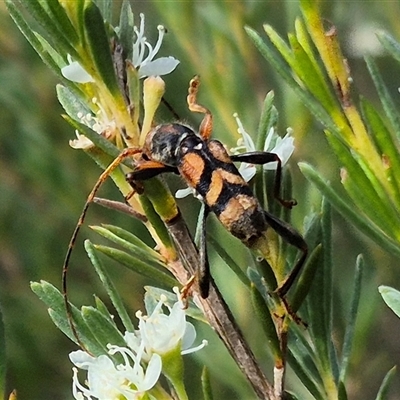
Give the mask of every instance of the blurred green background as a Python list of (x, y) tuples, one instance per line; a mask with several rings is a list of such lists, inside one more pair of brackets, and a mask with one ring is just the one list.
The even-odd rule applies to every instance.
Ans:
[[(83, 153), (69, 148), (68, 141), (74, 137), (74, 132), (60, 116), (62, 110), (55, 96), (56, 81), (8, 17), (4, 4), (0, 3), (0, 219), (0, 303), (7, 339), (7, 391), (17, 388), (20, 399), (71, 399), (71, 366), (66, 355), (76, 347), (53, 326), (43, 305), (29, 289), (29, 282), (44, 279), (59, 286), (62, 263), (69, 239), (87, 195), (101, 172)], [(185, 101), (188, 82), (195, 73), (202, 76), (201, 102), (213, 111), (215, 119), (214, 136), (233, 147), (238, 139), (232, 114), (237, 111), (249, 133), (256, 132), (262, 101), (267, 91), (274, 89), (280, 117), (281, 135), (289, 125), (294, 129), (296, 150), (291, 162), (294, 179), (294, 196), (300, 203), (293, 212), (294, 225), (301, 227), (304, 216), (319, 206), (319, 197), (297, 170), (297, 161), (308, 161), (337, 186), (339, 179), (339, 167), (325, 142), (321, 128), (256, 51), (242, 28), (246, 24), (261, 32), (263, 23), (271, 24), (282, 34), (293, 30), (294, 18), (300, 14), (297, 1), (167, 1), (132, 1), (134, 13), (145, 12), (147, 35), (156, 37), (158, 24), (166, 25), (168, 32), (162, 51), (163, 55), (172, 55), (181, 60), (178, 70), (166, 77), (167, 89), (166, 97), (182, 119), (196, 125), (200, 119), (187, 111)], [(340, 343), (343, 335), (344, 315), (348, 305), (356, 256), (363, 252), (367, 265), (364, 276), (360, 310), (348, 384), (351, 399), (374, 398), (384, 375), (395, 363), (400, 364), (400, 322), (381, 300), (377, 288), (381, 283), (400, 289), (399, 262), (356, 231), (334, 212), (335, 314), (333, 338)], [(366, 52), (373, 54), (394, 97), (399, 97), (400, 67), (383, 53), (374, 36), (374, 29), (385, 29), (400, 40), (400, 2), (381, 2), (333, 1), (323, 3), (322, 15), (335, 24), (351, 69), (356, 90), (373, 101), (378, 101), (362, 57)], [(189, 355), (186, 369), (191, 399), (201, 398), (198, 390), (201, 362), (208, 363), (217, 399), (251, 399), (251, 392), (213, 333), (208, 328), (200, 327), (199, 337), (211, 338), (210, 346), (200, 353), (200, 362)], [(212, 271), (227, 300), (239, 310), (237, 317), (257, 356), (265, 357), (268, 351), (259, 327), (254, 326), (248, 300), (238, 280), (211, 254)], [(85, 237), (95, 237), (86, 226), (79, 239), (73, 257), (70, 274), (70, 297), (77, 304), (90, 304), (94, 293), (105, 297), (83, 250), (82, 242)], [(119, 267), (110, 264), (110, 271), (132, 314), (142, 306), (143, 284), (148, 284)], [(93, 205), (88, 215), (88, 224), (111, 223), (135, 230), (142, 229), (135, 221)], [(180, 203), (190, 226), (194, 226), (198, 203), (191, 197)], [(110, 184), (102, 190), (102, 196), (121, 200)], [(396, 378), (391, 399), (400, 399), (400, 379)], [(237, 243), (222, 232), (223, 245), (231, 249)], [(299, 383), (289, 372), (289, 387), (297, 390)], [(160, 122), (173, 119), (166, 109), (160, 113)], [(210, 228), (221, 232), (216, 223), (210, 223)], [(177, 188), (180, 182), (173, 178), (171, 184)], [(239, 247), (237, 258), (245, 260)]]

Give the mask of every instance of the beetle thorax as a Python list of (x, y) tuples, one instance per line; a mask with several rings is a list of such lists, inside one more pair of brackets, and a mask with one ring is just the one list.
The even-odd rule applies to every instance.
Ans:
[(147, 155), (153, 160), (172, 167), (178, 167), (181, 160), (182, 153), (185, 149), (182, 148), (182, 144), (186, 142), (188, 138), (194, 137), (201, 141), (201, 140), (191, 128), (181, 124), (163, 124), (155, 127), (147, 134), (145, 145)]

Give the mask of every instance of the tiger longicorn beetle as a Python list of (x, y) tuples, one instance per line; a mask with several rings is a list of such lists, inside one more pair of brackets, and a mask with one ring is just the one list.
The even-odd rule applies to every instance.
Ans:
[(277, 288), (276, 293), (282, 297), (286, 294), (298, 275), (306, 259), (308, 250), (307, 245), (302, 237), (292, 226), (264, 210), (246, 182), (240, 174), (233, 162), (243, 162), (255, 164), (264, 164), (277, 161), (274, 186), (274, 196), (284, 207), (291, 208), (297, 203), (293, 200), (285, 200), (280, 198), (282, 166), (279, 156), (274, 153), (257, 151), (233, 155), (229, 155), (221, 142), (210, 138), (214, 121), (210, 111), (197, 103), (197, 94), (200, 81), (196, 75), (190, 82), (187, 100), (189, 111), (205, 114), (197, 134), (190, 126), (179, 123), (161, 124), (150, 130), (146, 137), (141, 156), (134, 171), (126, 175), (127, 181), (136, 189), (138, 181), (146, 180), (166, 172), (173, 172), (180, 175), (191, 188), (195, 190), (204, 203), (205, 207), (199, 251), (201, 263), (197, 276), (200, 293), (203, 298), (207, 297), (209, 292), (210, 272), (206, 254), (205, 221), (208, 213), (213, 212), (226, 229), (250, 248), (257, 248), (257, 243), (270, 227), (287, 242), (301, 251), (301, 256), (284, 282)]

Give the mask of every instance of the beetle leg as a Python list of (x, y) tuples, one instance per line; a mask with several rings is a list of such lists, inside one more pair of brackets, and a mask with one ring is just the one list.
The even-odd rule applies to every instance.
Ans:
[(213, 127), (213, 118), (211, 112), (205, 107), (197, 103), (197, 95), (200, 83), (200, 79), (198, 75), (197, 75), (190, 81), (187, 99), (188, 107), (190, 111), (204, 114), (204, 117), (200, 125), (199, 132), (200, 136), (205, 140), (209, 139), (211, 135)]
[(289, 224), (283, 221), (269, 213), (264, 210), (264, 214), (267, 222), (273, 230), (283, 238), (286, 242), (295, 247), (303, 253), (292, 270), (284, 281), (284, 282), (279, 285), (275, 292), (281, 297), (284, 297), (287, 293), (302, 269), (308, 253), (308, 247), (305, 241), (301, 235)]
[(292, 199), (288, 200), (280, 198), (280, 192), (282, 176), (282, 164), (281, 160), (277, 154), (268, 152), (256, 151), (235, 155), (231, 155), (231, 160), (235, 162), (244, 162), (254, 164), (265, 164), (273, 162), (277, 162), (277, 166), (275, 174), (274, 191), (274, 195), (275, 199), (279, 201), (283, 206), (290, 209), (297, 204), (296, 200)]
[(137, 163), (135, 170), (126, 174), (126, 179), (133, 189), (131, 193), (130, 192), (126, 198), (127, 201), (134, 193), (143, 194), (143, 186), (139, 181), (147, 180), (154, 177), (166, 172), (171, 172), (178, 173), (177, 168), (171, 167), (155, 161), (148, 161), (144, 160)]
[(130, 183), (136, 181), (147, 180), (165, 172), (171, 172), (178, 173), (178, 169), (174, 167), (167, 166), (161, 163), (154, 161), (141, 160), (137, 162), (136, 167), (133, 171), (126, 174), (126, 180)]
[(208, 207), (204, 205), (204, 212), (202, 218), (200, 230), (199, 250), (200, 260), (200, 264), (199, 268), (197, 272), (199, 289), (202, 298), (207, 298), (209, 294), (210, 278), (210, 268), (208, 259), (206, 237), (206, 221), (209, 211)]

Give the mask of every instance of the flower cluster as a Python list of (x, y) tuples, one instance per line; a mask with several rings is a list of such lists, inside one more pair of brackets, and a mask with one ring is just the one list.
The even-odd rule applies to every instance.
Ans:
[[(145, 33), (145, 17), (141, 12), (139, 29), (136, 25), (133, 29), (135, 37), (132, 40), (131, 58), (130, 63), (136, 68), (138, 79), (159, 77), (171, 73), (178, 65), (180, 61), (171, 56), (155, 58), (161, 47), (166, 30), (162, 25), (158, 25), (158, 39), (154, 46), (148, 42)], [(104, 136), (108, 139), (113, 139), (118, 131), (116, 122), (113, 117), (112, 113), (105, 111), (110, 107), (102, 106), (101, 101), (93, 96), (92, 103), (88, 108), (93, 112), (79, 112), (76, 116), (78, 121), (87, 126), (99, 134)], [(88, 89), (88, 93), (95, 91), (96, 79), (86, 71), (86, 70), (78, 61), (74, 61), (69, 54), (67, 56), (68, 64), (61, 69), (61, 74), (67, 79), (73, 82), (81, 84), (94, 84), (92, 88)], [(72, 148), (79, 149), (88, 149), (94, 145), (91, 141), (77, 131), (75, 131), (77, 138), (69, 142)], [(142, 124), (146, 130), (151, 122), (146, 121)], [(138, 107), (131, 104), (132, 109), (137, 112)], [(118, 34), (119, 27), (115, 28)], [(149, 120), (149, 113), (147, 111), (147, 116)], [(150, 116), (152, 118), (154, 111)], [(159, 97), (162, 97), (163, 92)]]
[[(134, 66), (138, 71), (139, 78), (143, 78), (149, 76), (162, 76), (170, 73), (176, 68), (180, 61), (171, 56), (154, 59), (161, 47), (166, 30), (161, 24), (157, 28), (159, 33), (157, 42), (154, 47), (148, 42), (146, 37), (144, 36), (145, 30), (144, 24), (145, 20), (144, 14), (140, 13), (140, 28), (134, 27), (136, 38), (133, 42), (132, 60), (131, 61)], [(93, 78), (82, 66), (79, 62), (73, 60), (70, 55), (67, 55), (68, 65), (67, 65), (61, 69), (62, 75), (67, 79), (79, 83), (87, 83), (94, 82)]]
[[(140, 311), (136, 314), (139, 319), (139, 329), (134, 332), (126, 332), (124, 336), (126, 347), (108, 344), (108, 355), (92, 356), (80, 350), (71, 353), (70, 358), (74, 365), (73, 372), (73, 397), (78, 400), (89, 399), (107, 400), (117, 398), (139, 399), (156, 385), (162, 372), (167, 368), (163, 363), (163, 359), (170, 358), (171, 354), (182, 355), (197, 351), (203, 348), (208, 343), (204, 340), (201, 345), (191, 348), (196, 336), (196, 332), (194, 326), (186, 320), (184, 304), (178, 297), (178, 301), (171, 307), (166, 306), (166, 297), (162, 295), (159, 301), (150, 315), (144, 316)], [(78, 371), (77, 367), (87, 371), (86, 387), (80, 383), (78, 377)], [(118, 364), (112, 359), (118, 356), (124, 361)], [(163, 313), (164, 308), (169, 309), (169, 315)]]

